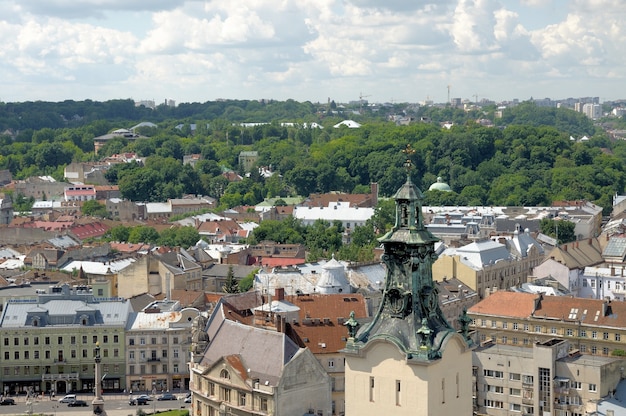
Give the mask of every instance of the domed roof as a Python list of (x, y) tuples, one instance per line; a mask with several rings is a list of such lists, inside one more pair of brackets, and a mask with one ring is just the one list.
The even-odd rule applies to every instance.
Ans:
[(443, 181), (442, 177), (437, 177), (437, 182), (432, 184), (429, 188), (429, 192), (431, 190), (436, 190), (446, 192), (450, 192), (452, 191), (449, 185), (444, 182)]

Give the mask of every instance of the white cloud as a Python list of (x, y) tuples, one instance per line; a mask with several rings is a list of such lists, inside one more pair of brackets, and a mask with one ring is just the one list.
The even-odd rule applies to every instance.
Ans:
[(173, 98), (179, 101), (205, 101), (217, 98), (293, 98), (305, 100), (324, 100), (330, 95), (338, 101), (356, 99), (361, 91), (367, 91), (371, 101), (395, 99), (417, 101), (428, 95), (444, 99), (449, 84), (453, 85), (454, 96), (470, 97), (476, 94), (497, 98), (539, 96), (553, 91), (561, 96), (616, 94), (615, 83), (623, 80), (626, 4), (619, 0), (522, 0), (515, 2), (500, 0), (390, 1), (364, 0), (156, 0), (149, 2), (141, 0), (0, 0), (0, 89), (3, 100), (87, 98), (104, 99), (132, 96), (136, 98)]

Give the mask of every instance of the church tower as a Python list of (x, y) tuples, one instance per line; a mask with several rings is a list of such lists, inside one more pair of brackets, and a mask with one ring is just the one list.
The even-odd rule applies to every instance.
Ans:
[(407, 180), (394, 196), (396, 208), (395, 226), (379, 240), (384, 248), (383, 260), (387, 269), (382, 301), (376, 314), (369, 324), (359, 329), (356, 321), (352, 318), (347, 321), (349, 336), (344, 352), (346, 360), (345, 377), (346, 414), (351, 415), (458, 415), (472, 415), (472, 371), (471, 342), (467, 336), (467, 324), (462, 334), (457, 333), (447, 322), (439, 306), (437, 290), (432, 278), (432, 265), (437, 257), (434, 245), (439, 240), (424, 227), (421, 203), (424, 195), (410, 180), (412, 148), (407, 144), (406, 155)]

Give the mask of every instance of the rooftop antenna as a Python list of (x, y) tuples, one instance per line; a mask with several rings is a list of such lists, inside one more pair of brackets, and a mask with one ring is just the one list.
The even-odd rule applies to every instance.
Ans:
[(449, 83), (447, 86), (447, 102), (450, 103), (451, 103), (450, 96), (451, 85)]

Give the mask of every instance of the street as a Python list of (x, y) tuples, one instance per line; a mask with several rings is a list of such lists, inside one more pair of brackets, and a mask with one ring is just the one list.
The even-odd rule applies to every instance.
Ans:
[[(16, 403), (15, 405), (0, 406), (0, 415), (26, 415), (31, 414), (35, 415), (42, 414), (58, 416), (68, 413), (87, 414), (91, 414), (93, 395), (85, 394), (77, 394), (77, 399), (87, 401), (88, 407), (70, 407), (65, 403), (59, 403), (58, 398), (51, 400), (47, 398), (34, 400), (30, 406), (27, 403), (25, 396), (16, 396), (12, 397)], [(184, 394), (178, 394), (179, 400), (175, 401), (158, 401), (155, 396), (154, 400), (148, 402), (148, 404), (139, 406), (133, 405), (129, 405), (129, 395), (108, 395), (104, 394), (103, 398), (105, 402), (105, 411), (110, 415), (114, 415), (127, 416), (136, 414), (137, 409), (141, 409), (149, 415), (154, 411), (160, 411), (173, 409), (188, 408), (189, 404), (184, 403)]]

